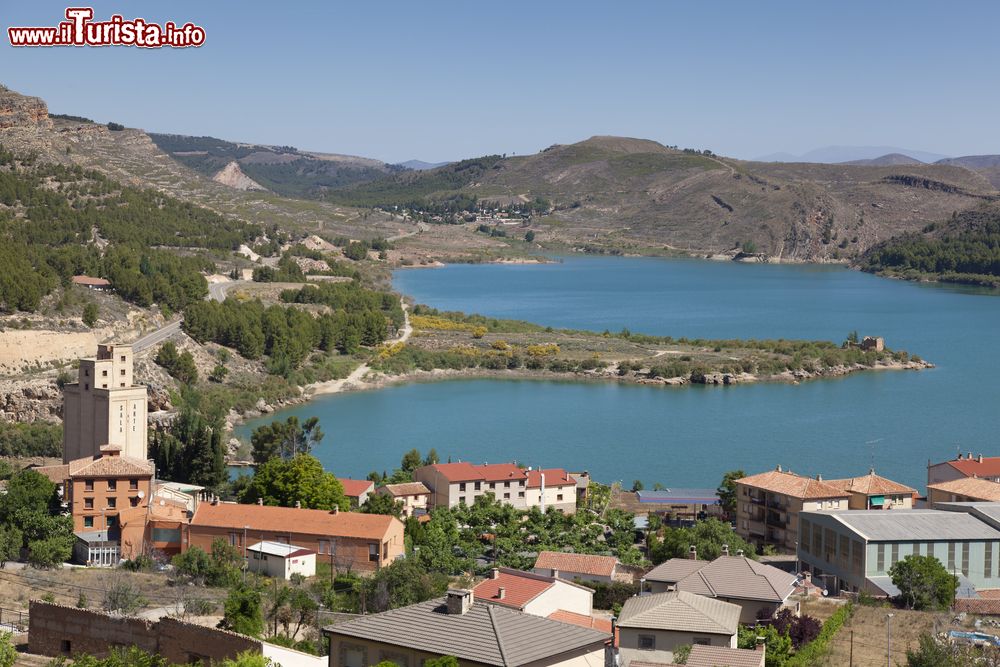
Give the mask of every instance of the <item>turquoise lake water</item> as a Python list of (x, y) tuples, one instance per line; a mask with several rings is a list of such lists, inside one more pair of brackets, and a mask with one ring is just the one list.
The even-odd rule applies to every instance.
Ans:
[[(324, 397), (276, 415), (319, 416), (326, 437), (314, 452), (328, 469), (344, 476), (363, 476), (372, 470), (392, 470), (405, 450), (436, 448), (442, 458), (493, 462), (516, 460), (529, 464), (590, 471), (599, 481), (640, 480), (680, 487), (715, 487), (724, 471), (737, 467), (756, 472), (782, 464), (786, 469), (829, 477), (864, 474), (873, 461), (878, 472), (923, 490), (927, 461), (953, 457), (957, 449), (1000, 455), (1000, 299), (995, 292), (899, 282), (831, 266), (745, 264), (674, 259), (569, 257), (547, 265), (465, 265), (397, 271), (393, 280), (397, 290), (433, 307), (533, 321), (551, 326), (710, 338), (800, 338), (842, 341), (849, 331), (884, 336), (889, 347), (908, 350), (937, 364), (934, 370), (860, 373), (844, 378), (787, 384), (673, 388), (525, 380), (459, 380), (398, 386), (382, 390)], [(247, 437), (253, 421), (237, 431)]]

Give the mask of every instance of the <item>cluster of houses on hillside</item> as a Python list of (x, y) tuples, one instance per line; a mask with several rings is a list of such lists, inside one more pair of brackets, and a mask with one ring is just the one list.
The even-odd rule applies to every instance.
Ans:
[[(797, 614), (801, 596), (864, 592), (882, 597), (898, 594), (888, 571), (909, 554), (934, 556), (957, 575), (964, 610), (996, 602), (982, 591), (1000, 590), (1000, 458), (968, 455), (928, 466), (927, 495), (874, 473), (840, 480), (804, 476), (778, 468), (735, 480), (734, 532), (757, 547), (770, 546), (786, 556), (755, 560), (724, 545), (718, 559), (702, 560), (692, 545), (687, 558), (673, 558), (641, 574), (610, 556), (541, 551), (530, 572), (498, 567), (469, 588), (449, 590), (446, 596), (378, 614), (351, 617), (328, 627), (331, 667), (365, 667), (388, 660), (402, 667), (420, 667), (426, 659), (451, 654), (463, 665), (601, 667), (669, 667), (680, 647), (690, 647), (687, 666), (764, 667), (765, 647), (737, 648), (738, 628), (770, 619), (786, 608)], [(154, 550), (170, 556), (220, 539), (242, 551), (249, 570), (279, 578), (315, 574), (316, 562), (329, 562), (334, 569), (370, 573), (405, 556), (404, 524), (395, 516), (223, 502), (198, 486), (159, 480), (147, 454), (146, 387), (134, 384), (132, 348), (102, 344), (95, 358), (81, 360), (78, 381), (64, 387), (64, 455), (62, 464), (36, 468), (59, 486), (76, 535), (75, 560), (92, 565), (110, 565)], [(376, 485), (368, 480), (340, 479), (354, 510), (378, 493), (399, 502), (405, 517), (425, 517), (433, 508), (469, 505), (487, 494), (516, 508), (573, 513), (589, 489), (589, 475), (556, 468), (524, 468), (512, 463), (479, 464), (451, 462), (418, 467), (409, 483)], [(630, 510), (688, 520), (723, 515), (717, 498), (707, 489), (665, 489), (635, 493)], [(637, 585), (638, 594), (626, 600), (616, 618), (593, 609), (594, 588), (619, 582)]]

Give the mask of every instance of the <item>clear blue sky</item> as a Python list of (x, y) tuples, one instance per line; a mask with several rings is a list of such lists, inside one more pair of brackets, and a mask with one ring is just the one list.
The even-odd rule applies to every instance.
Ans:
[(882, 2), (599, 2), (427, 0), (345, 2), (100, 1), (93, 5), (100, 20), (114, 13), (156, 21), (196, 22), (207, 29), (207, 43), (199, 49), (149, 51), (127, 47), (97, 48), (11, 49), (5, 35), (9, 25), (56, 25), (67, 4), (41, 0), (13, 4), (4, 0), (0, 81), (16, 90), (46, 98), (53, 112), (78, 114), (155, 131), (214, 136), (400, 161), (412, 158), (439, 161), (491, 153), (526, 153), (599, 134), (635, 136), (747, 158), (779, 151), (800, 152), (829, 144), (891, 145), (952, 155), (1000, 152), (1000, 87), (998, 83), (1000, 3)]

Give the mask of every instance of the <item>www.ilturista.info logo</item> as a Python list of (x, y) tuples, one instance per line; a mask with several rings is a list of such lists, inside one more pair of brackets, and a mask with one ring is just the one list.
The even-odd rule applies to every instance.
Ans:
[(198, 47), (204, 44), (206, 36), (205, 29), (190, 22), (180, 26), (171, 21), (161, 25), (138, 18), (126, 20), (120, 15), (113, 15), (108, 21), (92, 22), (94, 13), (91, 7), (72, 7), (65, 10), (66, 20), (53, 27), (8, 27), (9, 42), (13, 47), (44, 46), (132, 46), (146, 48), (170, 47), (175, 48)]

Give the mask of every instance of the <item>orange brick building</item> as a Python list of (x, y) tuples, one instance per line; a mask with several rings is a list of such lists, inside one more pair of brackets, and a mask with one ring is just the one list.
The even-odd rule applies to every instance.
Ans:
[(263, 541), (271, 541), (297, 545), (317, 552), (317, 563), (332, 562), (338, 570), (359, 571), (373, 571), (391, 563), (404, 554), (404, 524), (394, 517), (383, 515), (219, 502), (206, 502), (199, 505), (190, 522), (184, 529), (183, 550), (196, 546), (208, 551), (215, 539), (220, 538), (244, 551), (248, 545)]

